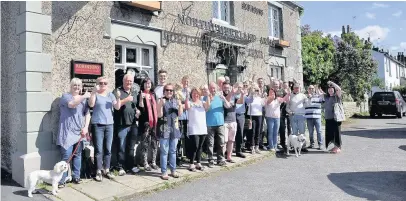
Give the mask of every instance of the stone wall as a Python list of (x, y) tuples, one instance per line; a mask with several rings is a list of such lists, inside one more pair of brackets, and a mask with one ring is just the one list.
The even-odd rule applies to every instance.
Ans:
[(361, 103), (358, 107), (356, 102), (343, 102), (344, 107), (345, 111), (346, 118), (349, 118), (353, 116), (354, 114), (362, 112), (368, 112), (368, 106), (367, 102), (363, 103)]
[(19, 47), (19, 38), (16, 34), (17, 23), (16, 19), (19, 13), (19, 2), (7, 2), (1, 1), (1, 26), (1, 66), (2, 64), (1, 73), (2, 78), (1, 81), (1, 123), (1, 163), (1, 167), (11, 171), (11, 156), (16, 150), (17, 146), (16, 139), (19, 132), (20, 118), (17, 112), (17, 93), (19, 82), (17, 76), (16, 60)]

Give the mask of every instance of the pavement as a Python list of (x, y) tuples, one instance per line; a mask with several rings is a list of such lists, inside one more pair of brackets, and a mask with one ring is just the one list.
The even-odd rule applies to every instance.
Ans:
[[(128, 175), (116, 178), (115, 182), (104, 179), (102, 183), (89, 180), (79, 185), (70, 185), (62, 190), (57, 197), (49, 195), (44, 189), (44, 196), (40, 194), (34, 195), (34, 200), (72, 200), (72, 198), (80, 200), (141, 200), (145, 201), (172, 200), (181, 201), (208, 200), (324, 200), (406, 200), (406, 157), (406, 123), (405, 119), (397, 119), (390, 117), (386, 117), (379, 119), (357, 119), (345, 124), (342, 129), (342, 154), (333, 154), (313, 149), (297, 158), (293, 154), (287, 157), (279, 154), (275, 155), (267, 152), (244, 159), (234, 158), (238, 161), (227, 168), (218, 167), (201, 172), (190, 173), (185, 167), (177, 169), (182, 178), (163, 181), (159, 178), (160, 172), (142, 172), (136, 175)], [(27, 200), (26, 192), (17, 187), (4, 186), (2, 178), (2, 200)]]

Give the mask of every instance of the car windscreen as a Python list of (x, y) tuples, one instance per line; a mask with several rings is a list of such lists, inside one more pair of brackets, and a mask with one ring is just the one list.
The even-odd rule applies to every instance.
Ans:
[(374, 94), (373, 97), (374, 99), (381, 100), (395, 100), (395, 97), (394, 93), (390, 92), (378, 92)]

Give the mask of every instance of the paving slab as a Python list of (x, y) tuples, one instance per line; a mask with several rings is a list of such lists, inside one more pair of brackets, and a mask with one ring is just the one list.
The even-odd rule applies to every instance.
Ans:
[[(95, 201), (82, 193), (70, 187), (66, 187), (62, 189), (61, 189), (57, 196), (57, 197), (50, 195), (50, 197), (52, 200), (56, 200), (71, 201), (73, 197), (75, 200), (86, 201)], [(54, 199), (57, 198), (59, 199)]]
[(81, 184), (76, 185), (72, 185), (73, 188), (85, 194), (89, 197), (96, 200), (101, 200), (110, 198), (117, 195), (124, 194), (135, 190), (131, 189), (133, 188), (128, 187), (117, 182), (111, 181), (108, 179), (104, 178), (102, 182), (99, 182), (93, 181)]
[(146, 179), (141, 176), (137, 175), (124, 175), (126, 176), (122, 176), (116, 177), (115, 181), (120, 183), (134, 190), (131, 192), (140, 192), (148, 190), (160, 183)]

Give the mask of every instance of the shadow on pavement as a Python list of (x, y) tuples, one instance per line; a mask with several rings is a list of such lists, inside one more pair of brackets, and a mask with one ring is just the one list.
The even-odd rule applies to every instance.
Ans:
[(332, 173), (327, 176), (330, 181), (342, 190), (348, 194), (356, 197), (363, 198), (370, 200), (384, 200), (388, 201), (403, 200), (406, 198), (406, 193), (405, 189), (406, 183), (406, 171), (385, 171), (383, 172), (356, 172), (336, 173)]
[(380, 117), (376, 116), (372, 118), (369, 116), (359, 116), (355, 115), (350, 118), (359, 119), (395, 119), (398, 117), (394, 116), (384, 116)]
[(405, 151), (406, 151), (406, 145), (402, 145), (398, 147), (400, 148), (398, 149), (401, 149)]
[(361, 130), (344, 131), (343, 130), (342, 135), (351, 136), (363, 137), (375, 139), (401, 139), (406, 138), (406, 128), (399, 128), (379, 129), (366, 129), (362, 130), (361, 128), (353, 127), (349, 127), (352, 128), (360, 129)]

